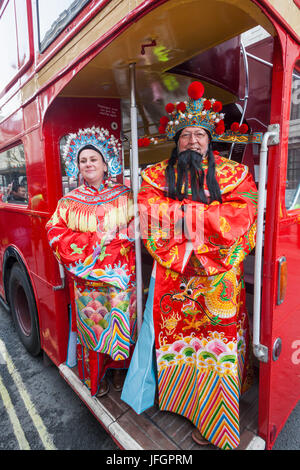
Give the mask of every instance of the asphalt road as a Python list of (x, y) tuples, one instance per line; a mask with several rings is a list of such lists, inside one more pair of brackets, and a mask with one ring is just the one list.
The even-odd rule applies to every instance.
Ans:
[(79, 398), (60, 375), (58, 369), (53, 364), (46, 366), (42, 356), (34, 358), (28, 354), (19, 340), (14, 328), (13, 322), (9, 314), (0, 307), (0, 450), (15, 450), (19, 449), (44, 450), (52, 449), (56, 450), (117, 450), (117, 446)]
[[(82, 402), (60, 375), (57, 368), (53, 365), (45, 365), (43, 357), (33, 358), (26, 351), (17, 336), (10, 315), (0, 307), (0, 450), (16, 450), (20, 449), (37, 450), (51, 449), (58, 450), (118, 450), (117, 446)], [(275, 444), (274, 450), (293, 450), (300, 449), (300, 401), (286, 423)]]

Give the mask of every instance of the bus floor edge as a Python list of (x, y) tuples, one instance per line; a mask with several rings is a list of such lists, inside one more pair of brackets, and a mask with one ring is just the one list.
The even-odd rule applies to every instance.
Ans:
[(60, 364), (58, 368), (61, 375), (80, 398), (86, 405), (93, 414), (120, 448), (124, 450), (144, 450), (116, 421), (107, 408), (102, 404), (100, 400), (95, 397), (91, 396), (89, 391), (86, 386), (82, 383), (77, 375), (69, 367), (64, 364)]
[[(120, 393), (111, 389), (108, 395), (101, 398), (91, 396), (89, 390), (80, 380), (76, 367), (70, 368), (64, 363), (59, 365), (59, 373), (85, 404), (121, 450), (144, 450), (197, 451), (208, 447), (199, 446), (192, 439), (193, 424), (185, 418), (174, 413), (163, 412), (155, 405), (144, 413), (137, 415), (120, 397)], [(246, 392), (241, 400), (241, 419), (240, 424), (241, 430), (240, 443), (236, 450), (265, 450), (265, 441), (257, 435), (257, 384)], [(213, 445), (208, 445), (209, 450), (217, 450)]]

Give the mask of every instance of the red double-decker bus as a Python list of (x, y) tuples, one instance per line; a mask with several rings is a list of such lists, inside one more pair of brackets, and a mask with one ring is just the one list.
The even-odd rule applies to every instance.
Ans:
[[(190, 80), (199, 79), (204, 83), (207, 94), (221, 100), (226, 111), (238, 121), (246, 121), (252, 130), (263, 133), (262, 144), (225, 144), (218, 149), (224, 155), (249, 166), (259, 187), (258, 232), (256, 250), (248, 258), (246, 267), (247, 303), (252, 320), (256, 378), (253, 386), (241, 400), (240, 426), (241, 432), (241, 448), (271, 448), (284, 424), (300, 397), (299, 367), (300, 361), (300, 304), (296, 289), (300, 279), (300, 62), (299, 28), (300, 22), (299, 0), (134, 0), (64, 0), (48, 2), (41, 0), (0, 0), (1, 77), (0, 87), (0, 301), (13, 315), (18, 333), (26, 349), (33, 355), (46, 354), (122, 449), (192, 449), (192, 425), (179, 416), (160, 411), (155, 406), (138, 416), (115, 393), (102, 399), (92, 398), (80, 381), (75, 368), (71, 369), (66, 364), (69, 329), (69, 292), (63, 271), (55, 259), (47, 242), (45, 227), (61, 196), (79, 183), (66, 175), (61, 152), (67, 134), (85, 127), (106, 125), (123, 143), (124, 178), (129, 174), (135, 198), (139, 187), (139, 168), (166, 158), (171, 153), (169, 144), (159, 144), (151, 148), (138, 148), (138, 135), (157, 135), (162, 106), (166, 103), (183, 100)], [(147, 286), (152, 263), (136, 239), (137, 264), (138, 324), (142, 321), (142, 285)]]

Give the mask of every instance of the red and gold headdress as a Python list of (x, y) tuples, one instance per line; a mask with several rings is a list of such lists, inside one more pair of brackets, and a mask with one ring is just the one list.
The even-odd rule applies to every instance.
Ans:
[(209, 131), (212, 141), (218, 142), (237, 143), (257, 143), (261, 142), (262, 134), (258, 133), (249, 134), (247, 124), (232, 123), (229, 130), (225, 130), (224, 115), (222, 111), (223, 106), (221, 102), (212, 98), (208, 99), (203, 97), (204, 91), (204, 87), (201, 82), (195, 81), (188, 86), (188, 100), (175, 103), (168, 103), (165, 108), (167, 114), (160, 118), (159, 135), (155, 138), (142, 137), (139, 141), (139, 146), (143, 147), (148, 146), (151, 142), (155, 143), (173, 139), (177, 132), (187, 127), (201, 127)]

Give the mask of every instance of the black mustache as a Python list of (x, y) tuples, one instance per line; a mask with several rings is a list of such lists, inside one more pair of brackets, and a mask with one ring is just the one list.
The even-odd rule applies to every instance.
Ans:
[[(166, 170), (167, 196), (173, 199), (177, 199), (181, 200), (187, 196), (189, 177), (190, 175), (192, 194), (192, 199), (207, 204), (207, 199), (203, 188), (205, 176), (202, 165), (203, 155), (193, 150), (187, 150), (178, 154), (177, 145), (179, 136), (177, 135), (175, 139), (174, 138), (176, 145), (172, 151)], [(208, 170), (206, 176), (207, 187), (210, 195), (210, 203), (214, 201), (218, 201), (222, 203), (220, 188), (215, 176), (215, 160), (211, 142), (210, 141), (208, 149)], [(176, 182), (175, 167), (177, 163), (177, 180)], [(184, 191), (182, 192), (183, 182), (184, 184)]]

